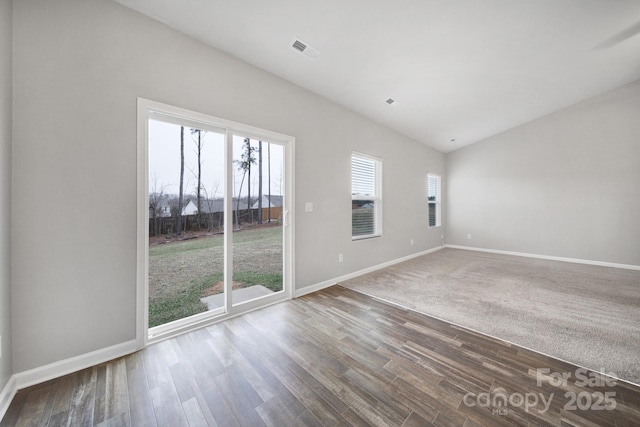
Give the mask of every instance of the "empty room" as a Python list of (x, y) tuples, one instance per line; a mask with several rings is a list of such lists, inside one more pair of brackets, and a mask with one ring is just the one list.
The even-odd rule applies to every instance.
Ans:
[(510, 0), (306, 1), (0, 0), (0, 425), (177, 426), (623, 426), (640, 425), (640, 3), (634, 0)]

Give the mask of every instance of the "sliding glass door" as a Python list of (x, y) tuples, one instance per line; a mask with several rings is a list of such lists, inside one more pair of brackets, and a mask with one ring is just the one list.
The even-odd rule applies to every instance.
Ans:
[(216, 311), (224, 307), (224, 247), (223, 243), (224, 193), (224, 156), (225, 136), (224, 132), (168, 122), (156, 119), (149, 119), (149, 253), (148, 257), (149, 323), (150, 328), (207, 311)]
[(143, 329), (148, 328), (148, 338), (159, 338), (206, 322), (290, 297), (292, 272), (290, 214), (291, 162), (292, 138), (140, 99), (139, 138), (144, 138), (144, 172), (139, 174), (139, 180), (144, 179), (144, 218), (139, 218), (139, 225), (145, 223), (144, 234), (139, 231), (139, 267), (145, 271), (138, 276), (144, 283), (144, 311)]
[(243, 135), (234, 134), (232, 139), (233, 153), (233, 264), (233, 304), (235, 305), (283, 291), (284, 251), (283, 211), (284, 149), (282, 145)]

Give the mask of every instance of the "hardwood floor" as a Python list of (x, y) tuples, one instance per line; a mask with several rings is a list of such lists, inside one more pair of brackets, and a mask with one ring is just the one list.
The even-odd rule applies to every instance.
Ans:
[(0, 426), (61, 425), (132, 426), (317, 426), (328, 425), (429, 426), (640, 426), (640, 388), (626, 383), (601, 385), (605, 378), (577, 370), (573, 365), (401, 308), (335, 285), (319, 292), (273, 306), (147, 347), (137, 353), (17, 392)]

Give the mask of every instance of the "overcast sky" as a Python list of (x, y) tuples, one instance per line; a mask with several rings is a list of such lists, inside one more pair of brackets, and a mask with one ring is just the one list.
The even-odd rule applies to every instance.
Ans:
[[(150, 119), (149, 130), (149, 192), (164, 190), (165, 194), (178, 194), (180, 175), (180, 126)], [(202, 154), (202, 177), (203, 191), (202, 196), (211, 198), (224, 196), (224, 135), (209, 131), (203, 134)], [(263, 143), (263, 194), (268, 194), (268, 152), (270, 147), (271, 167), (271, 195), (280, 195), (284, 179), (282, 170), (284, 149), (280, 145)], [(195, 195), (197, 184), (197, 134), (192, 135), (191, 128), (184, 128), (184, 151), (185, 157), (184, 190), (185, 195)], [(258, 153), (255, 151), (256, 164), (251, 167), (252, 198), (258, 194)], [(239, 160), (243, 149), (243, 138), (234, 136), (233, 147), (233, 160)], [(237, 195), (243, 173), (234, 163), (234, 196)], [(247, 177), (241, 190), (244, 197), (247, 193)], [(253, 139), (250, 144), (256, 148), (259, 142)]]

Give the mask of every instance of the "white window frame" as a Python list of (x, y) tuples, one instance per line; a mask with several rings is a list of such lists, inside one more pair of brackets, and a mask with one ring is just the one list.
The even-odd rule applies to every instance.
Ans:
[(354, 157), (365, 159), (374, 162), (375, 168), (375, 178), (374, 176), (375, 191), (375, 195), (354, 195), (352, 190), (351, 201), (353, 207), (353, 202), (359, 200), (374, 200), (374, 229), (373, 233), (364, 235), (354, 235), (352, 226), (352, 239), (353, 241), (373, 238), (382, 236), (382, 176), (383, 162), (381, 158), (353, 151), (350, 158), (351, 178), (350, 186), (353, 187), (353, 167), (352, 165)]
[[(137, 247), (136, 314), (136, 347), (141, 350), (150, 342), (154, 342), (275, 303), (292, 298), (295, 280), (294, 215), (294, 181), (295, 137), (200, 113), (138, 97), (137, 108)], [(202, 313), (164, 325), (154, 327), (154, 337), (150, 338), (148, 324), (148, 230), (149, 226), (148, 203), (149, 133), (148, 124), (150, 118), (162, 118), (162, 121), (190, 126), (201, 129), (223, 130), (225, 134), (225, 172), (226, 176), (225, 201), (225, 208), (228, 213), (232, 211), (232, 152), (233, 134), (260, 139), (285, 146), (284, 171), (285, 175), (283, 209), (284, 244), (283, 257), (283, 292), (239, 304), (231, 304), (232, 264), (233, 251), (228, 251), (225, 255), (225, 307), (221, 314), (210, 312)], [(232, 215), (225, 215), (225, 246), (231, 246), (227, 239), (231, 239), (233, 232)]]
[[(433, 229), (441, 227), (442, 223), (441, 213), (442, 197), (442, 179), (441, 175), (433, 173), (428, 173), (427, 180), (427, 200), (428, 214), (427, 212), (428, 228)], [(429, 200), (429, 187), (431, 179), (436, 179), (436, 193), (434, 201)], [(435, 205), (435, 225), (431, 225), (429, 216), (430, 210), (430, 205)]]

